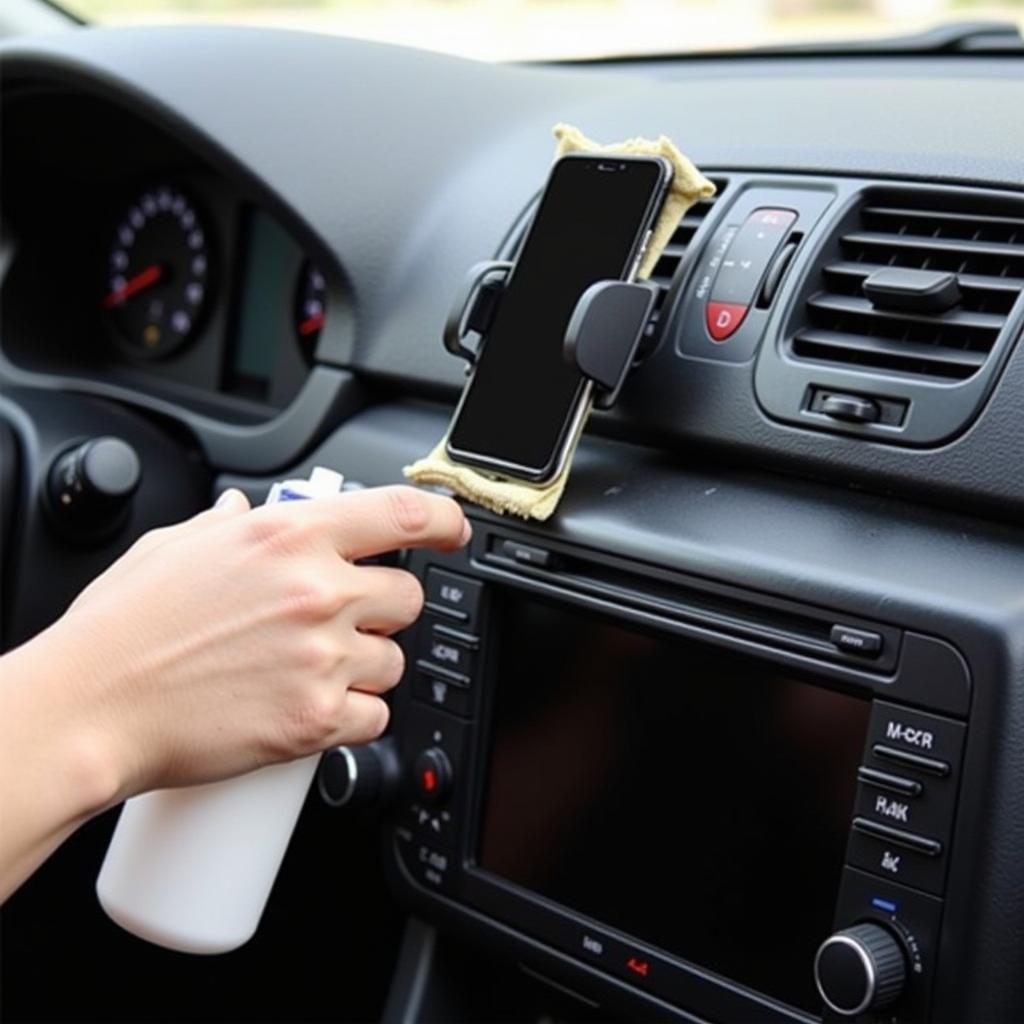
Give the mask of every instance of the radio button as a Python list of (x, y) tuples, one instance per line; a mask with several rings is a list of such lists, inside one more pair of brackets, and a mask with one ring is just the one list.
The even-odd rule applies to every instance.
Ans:
[[(925, 759), (924, 764), (947, 764), (954, 773), (959, 762), (965, 729), (963, 724), (946, 718), (907, 709), (898, 705), (877, 701), (874, 706), (868, 732), (870, 750), (874, 751), (876, 745)], [(905, 759), (908, 766), (913, 762)]]
[(472, 675), (475, 659), (475, 639), (463, 638), (451, 632), (442, 625), (432, 624), (426, 619), (422, 625), (429, 628), (421, 636), (419, 665), (427, 671), (435, 670), (446, 678), (462, 680), (467, 684)]
[(884, 641), (880, 633), (858, 629), (840, 624), (836, 624), (832, 628), (830, 636), (831, 642), (838, 648), (844, 652), (869, 657), (875, 657), (881, 653)]
[(450, 680), (429, 675), (418, 671), (413, 681), (413, 697), (436, 708), (464, 717), (470, 717), (472, 713), (471, 704), (472, 694), (468, 688)]
[(553, 568), (556, 562), (551, 551), (531, 545), (525, 544), (516, 540), (506, 539), (501, 544), (501, 555), (520, 564), (541, 568)]
[(948, 840), (954, 812), (953, 789), (947, 784), (936, 782), (920, 789), (920, 796), (908, 795), (880, 787), (861, 776), (856, 798), (854, 814), (873, 824), (915, 835), (931, 836), (940, 841)]
[(482, 585), (480, 581), (432, 567), (427, 572), (424, 586), (426, 607), (431, 610), (448, 616), (462, 625), (459, 627), (471, 632), (477, 628)]
[(938, 895), (942, 895), (945, 872), (945, 859), (942, 855), (943, 845), (936, 840), (880, 825), (862, 818), (856, 818), (847, 851), (847, 860), (850, 865), (861, 868), (876, 875)]
[(856, 817), (853, 822), (854, 830), (883, 838), (894, 844), (904, 846), (932, 857), (937, 857), (942, 853), (943, 844), (936, 840), (899, 829), (877, 823), (861, 817)]
[(951, 770), (951, 765), (947, 762), (915, 754), (910, 752), (880, 744), (873, 744), (872, 753), (877, 757), (896, 762), (906, 767), (924, 771), (942, 777), (949, 777)]
[(867, 785), (912, 797), (920, 795), (923, 789), (922, 783), (916, 780), (895, 776), (889, 773), (865, 766), (859, 766), (858, 771), (858, 780)]

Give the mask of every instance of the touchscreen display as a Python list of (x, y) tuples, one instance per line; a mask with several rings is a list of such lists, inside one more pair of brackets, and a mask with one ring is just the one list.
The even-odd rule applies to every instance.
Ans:
[(502, 605), (491, 761), (484, 795), (478, 866), (595, 920), (794, 1006), (818, 1013), (812, 968), (815, 950), (831, 930), (870, 702), (798, 681), (768, 663), (733, 656), (711, 646), (634, 631), (601, 619), (536, 602), (509, 598)]

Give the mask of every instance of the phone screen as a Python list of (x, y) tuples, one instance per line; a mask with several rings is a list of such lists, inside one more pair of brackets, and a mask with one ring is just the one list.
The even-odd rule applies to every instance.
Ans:
[(555, 164), (449, 436), (448, 449), (453, 458), (542, 478), (553, 472), (584, 391), (584, 378), (562, 358), (563, 342), (569, 319), (582, 293), (597, 280), (621, 278), (628, 272), (667, 173), (659, 160), (585, 157), (567, 157)]

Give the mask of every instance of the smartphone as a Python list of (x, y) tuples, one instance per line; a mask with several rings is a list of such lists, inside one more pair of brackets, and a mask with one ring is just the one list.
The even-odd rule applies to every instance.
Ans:
[(562, 469), (582, 427), (591, 401), (591, 383), (563, 359), (563, 340), (571, 316), (582, 293), (594, 282), (607, 279), (633, 279), (672, 176), (672, 167), (664, 158), (574, 154), (560, 158), (554, 165), (519, 256), (507, 280), (504, 294), (455, 414), (447, 443), (448, 457), (500, 476), (542, 483), (553, 479)]

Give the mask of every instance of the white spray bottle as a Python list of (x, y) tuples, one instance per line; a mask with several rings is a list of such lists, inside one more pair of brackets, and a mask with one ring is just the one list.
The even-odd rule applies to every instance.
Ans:
[[(319, 754), (290, 763), (270, 766), (231, 780), (194, 787), (156, 791), (130, 799), (124, 806), (97, 880), (97, 896), (106, 913), (126, 930), (148, 941), (182, 952), (209, 954), (228, 952), (244, 944), (255, 932), (316, 769)], [(307, 480), (289, 480), (274, 484), (265, 503), (310, 499), (339, 492), (344, 481), (340, 473), (317, 467)]]

